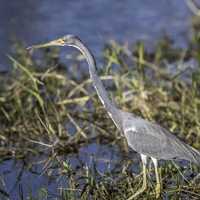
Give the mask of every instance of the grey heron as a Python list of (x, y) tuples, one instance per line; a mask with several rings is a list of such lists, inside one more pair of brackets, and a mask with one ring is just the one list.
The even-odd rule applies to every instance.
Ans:
[(125, 137), (130, 148), (139, 153), (141, 157), (143, 168), (143, 180), (142, 187), (134, 194), (127, 199), (132, 200), (145, 191), (147, 187), (147, 158), (151, 158), (153, 162), (155, 168), (156, 184), (155, 190), (157, 199), (160, 196), (161, 192), (161, 186), (160, 175), (158, 169), (158, 160), (162, 159), (167, 160), (179, 159), (180, 160), (187, 160), (194, 163), (200, 165), (200, 154), (197, 150), (185, 143), (180, 140), (174, 135), (164, 128), (159, 125), (141, 118), (135, 115), (121, 110), (117, 108), (115, 104), (110, 100), (108, 95), (97, 73), (96, 67), (96, 63), (93, 55), (83, 42), (76, 36), (72, 35), (67, 35), (61, 38), (42, 44), (34, 45), (26, 49), (34, 49), (53, 46), (71, 46), (77, 48), (85, 57), (89, 66), (89, 72), (91, 80), (101, 102), (116, 126)]

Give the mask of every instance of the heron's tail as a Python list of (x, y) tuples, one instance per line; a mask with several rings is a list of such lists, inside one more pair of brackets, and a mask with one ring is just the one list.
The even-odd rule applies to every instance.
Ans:
[(173, 137), (173, 141), (172, 144), (174, 145), (173, 148), (174, 149), (175, 149), (178, 156), (176, 156), (180, 158), (179, 159), (187, 160), (200, 166), (200, 152), (194, 148), (187, 144), (181, 141), (179, 138), (172, 136)]
[(200, 152), (194, 148), (188, 145), (187, 144), (188, 154), (187, 158), (189, 159), (186, 159), (200, 166)]

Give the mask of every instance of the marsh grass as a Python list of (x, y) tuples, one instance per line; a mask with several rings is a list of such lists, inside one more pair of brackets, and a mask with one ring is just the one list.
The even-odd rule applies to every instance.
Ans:
[[(91, 85), (90, 77), (80, 76), (77, 80), (76, 76), (86, 64), (82, 58), (78, 60), (76, 55), (71, 56), (74, 61), (65, 66), (59, 58), (59, 51), (55, 49), (48, 49), (40, 52), (40, 57), (36, 58), (18, 45), (14, 56), (8, 56), (13, 67), (9, 74), (1, 74), (0, 101), (0, 144), (0, 163), (10, 159), (23, 161), (27, 169), (31, 169), (32, 165), (40, 163), (43, 167), (43, 173), (50, 177), (53, 171), (57, 172), (56, 179), (65, 179), (66, 183), (58, 189), (58, 196), (54, 197), (60, 199), (114, 199), (118, 200), (125, 199), (137, 190), (141, 186), (142, 177), (138, 174), (133, 173), (131, 161), (133, 157), (129, 156), (125, 140), (120, 137), (112, 122), (107, 115)], [(111, 96), (122, 109), (139, 115), (149, 120), (154, 121), (167, 128), (183, 140), (194, 147), (200, 150), (200, 83), (199, 50), (197, 43), (192, 43), (187, 50), (174, 48), (169, 39), (165, 38), (158, 42), (154, 52), (148, 52), (141, 41), (134, 47), (119, 44), (113, 41), (106, 45), (103, 53), (104, 57), (104, 67), (98, 72), (110, 92)], [(200, 186), (199, 167), (183, 163), (179, 165), (169, 162), (165, 162), (161, 164), (163, 188), (162, 198), (171, 199), (200, 199)], [(94, 159), (89, 167), (86, 163), (75, 167), (68, 161), (68, 156), (79, 154), (82, 148), (92, 143), (111, 146), (118, 149), (118, 159), (111, 167), (101, 172)], [(155, 199), (154, 188), (155, 183), (153, 170), (149, 167), (149, 189), (141, 195), (139, 199)], [(22, 189), (19, 190), (19, 195), (22, 199), (28, 196), (29, 199), (49, 199), (51, 195), (46, 188), (41, 188), (36, 195), (24, 194)], [(139, 165), (139, 161), (133, 161), (135, 165)]]

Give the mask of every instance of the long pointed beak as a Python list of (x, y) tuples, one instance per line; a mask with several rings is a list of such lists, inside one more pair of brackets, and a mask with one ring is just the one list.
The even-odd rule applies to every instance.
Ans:
[(30, 51), (31, 50), (35, 49), (48, 47), (55, 46), (64, 46), (65, 44), (64, 40), (62, 39), (56, 39), (58, 40), (54, 40), (46, 43), (35, 45), (30, 46), (26, 48), (26, 49)]

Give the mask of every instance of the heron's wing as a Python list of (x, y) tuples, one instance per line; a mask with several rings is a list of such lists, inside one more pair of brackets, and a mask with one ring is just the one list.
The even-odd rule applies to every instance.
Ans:
[(196, 150), (191, 147), (180, 140), (174, 135), (172, 134), (164, 128), (158, 125), (145, 120), (141, 118), (129, 117), (125, 119), (123, 123), (123, 127), (124, 133), (127, 139), (129, 146), (138, 152), (149, 156), (152, 157), (160, 159), (183, 159), (191, 161), (196, 163), (200, 163), (200, 153)]

